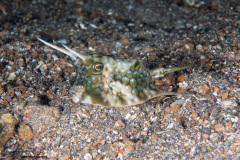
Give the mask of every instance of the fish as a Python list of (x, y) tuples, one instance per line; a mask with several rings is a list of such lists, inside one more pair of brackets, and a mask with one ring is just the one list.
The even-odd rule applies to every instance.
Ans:
[(90, 54), (84, 51), (77, 52), (70, 48), (62, 44), (63, 48), (57, 46), (47, 42), (37, 37), (37, 39), (46, 45), (55, 49), (71, 57), (74, 63), (75, 70), (76, 74), (76, 79), (71, 89), (71, 98), (74, 103), (84, 103), (93, 105), (97, 105), (105, 107), (118, 107), (131, 106), (141, 104), (149, 100), (159, 96), (166, 95), (184, 95), (181, 93), (158, 90), (156, 85), (154, 85), (154, 79), (161, 77), (169, 73), (189, 68), (190, 66), (177, 67), (167, 68), (159, 68), (151, 70), (145, 67), (141, 61), (136, 59), (127, 59), (115, 56), (116, 55), (106, 55)]

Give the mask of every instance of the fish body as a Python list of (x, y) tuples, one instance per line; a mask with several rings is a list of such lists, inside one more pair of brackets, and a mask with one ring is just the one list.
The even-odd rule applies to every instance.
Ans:
[[(75, 63), (76, 79), (73, 87), (72, 88), (72, 95), (71, 97), (74, 103), (78, 103), (78, 102), (90, 104), (98, 105), (106, 107), (120, 107), (141, 104), (148, 100), (161, 95), (179, 95), (179, 93), (172, 92), (168, 92), (157, 90), (155, 85), (153, 83), (153, 79), (156, 78), (161, 77), (168, 73), (188, 68), (188, 66), (184, 67), (167, 68), (163, 68), (151, 70), (145, 68), (141, 61), (134, 59), (125, 59), (114, 56), (88, 55), (81, 54), (76, 52), (69, 48), (64, 45), (65, 49), (59, 47), (49, 43), (39, 38), (37, 38), (45, 44), (62, 52), (68, 55), (73, 59)], [(80, 58), (84, 62), (80, 66)]]

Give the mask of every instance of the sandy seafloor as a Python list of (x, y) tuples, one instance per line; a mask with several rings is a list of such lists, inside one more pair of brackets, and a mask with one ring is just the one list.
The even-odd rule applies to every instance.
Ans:
[[(148, 0), (132, 0), (128, 1), (106, 0), (67, 0), (63, 1), (45, 0), (13, 0), (0, 2), (0, 106), (0, 143), (1, 159), (31, 159), (35, 158), (50, 159), (183, 159), (240, 159), (240, 30), (240, 2), (236, 0), (164, 0), (160, 1)], [(161, 89), (190, 93), (192, 95), (176, 96), (163, 96), (155, 98), (139, 105), (120, 108), (106, 108), (98, 106), (85, 104), (74, 104), (70, 97), (70, 89), (74, 82), (76, 74), (70, 57), (48, 47), (38, 41), (36, 36), (57, 45), (62, 43), (78, 51), (87, 50), (102, 54), (118, 54), (128, 59), (141, 59), (147, 68), (193, 65), (189, 69), (172, 73), (154, 82), (162, 85)]]

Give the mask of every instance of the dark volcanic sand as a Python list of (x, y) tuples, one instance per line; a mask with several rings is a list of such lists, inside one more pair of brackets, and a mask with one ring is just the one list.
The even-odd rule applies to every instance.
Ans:
[[(15, 0), (11, 2), (5, 1), (0, 3), (0, 80), (1, 84), (0, 91), (0, 146), (1, 156), (9, 159), (32, 158), (37, 157), (57, 159), (179, 159), (240, 159), (240, 62), (240, 2), (236, 0), (175, 0), (155, 1), (147, 0), (125, 1), (107, 0), (99, 1), (89, 0), (83, 1), (67, 0), (63, 1), (43, 0)], [(141, 59), (148, 68), (193, 65), (190, 69), (173, 73), (155, 81), (165, 87), (159, 88), (181, 92), (190, 92), (194, 94), (183, 96), (162, 96), (146, 102), (140, 105), (121, 108), (105, 108), (98, 106), (83, 104), (75, 104), (71, 101), (69, 91), (75, 80), (75, 73), (73, 63), (69, 57), (42, 44), (34, 37), (39, 37), (54, 44), (63, 43), (77, 51), (88, 50), (103, 54), (118, 54), (128, 59)]]

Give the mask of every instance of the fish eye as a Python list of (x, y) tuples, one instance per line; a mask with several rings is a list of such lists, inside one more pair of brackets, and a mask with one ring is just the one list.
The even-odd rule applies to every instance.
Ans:
[(92, 71), (94, 74), (98, 74), (102, 72), (104, 68), (104, 65), (101, 63), (96, 63), (92, 65)]

